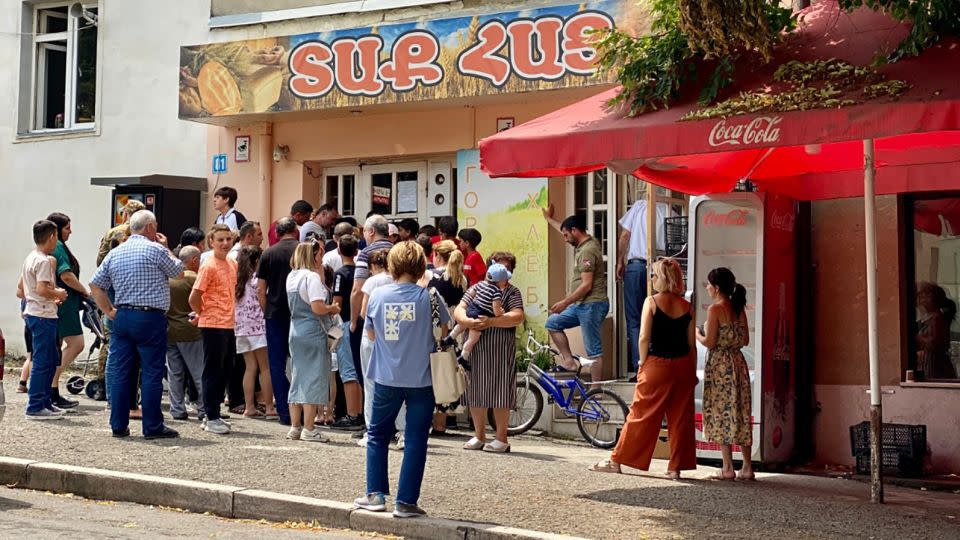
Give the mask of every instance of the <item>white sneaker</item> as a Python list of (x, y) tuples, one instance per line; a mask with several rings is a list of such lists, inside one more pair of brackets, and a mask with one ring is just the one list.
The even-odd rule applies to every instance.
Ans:
[(222, 419), (216, 419), (207, 421), (204, 427), (204, 431), (207, 432), (217, 434), (228, 434), (231, 430), (230, 426), (226, 424)]
[(66, 415), (69, 411), (65, 409), (60, 408), (54, 405), (50, 405), (50, 407), (46, 410), (48, 410), (55, 415), (60, 416)]
[(299, 435), (299, 440), (307, 442), (329, 442), (329, 438), (320, 432), (320, 430), (316, 428), (312, 430), (303, 430)]
[(404, 439), (404, 435), (402, 433), (398, 433), (395, 438), (395, 448), (398, 450), (403, 450), (405, 445)]
[(356, 444), (361, 447), (367, 448), (368, 438), (366, 434), (364, 434), (362, 438), (358, 439)]
[(302, 429), (299, 427), (295, 427), (291, 426), (287, 434), (286, 438), (290, 440), (300, 440), (302, 432)]
[(25, 413), (25, 418), (29, 420), (49, 420), (62, 419), (64, 414), (63, 412), (57, 413), (45, 408), (33, 413), (29, 412)]
[(185, 409), (188, 414), (192, 414), (196, 415), (198, 413), (199, 409), (199, 408), (196, 402), (190, 402), (185, 405)]

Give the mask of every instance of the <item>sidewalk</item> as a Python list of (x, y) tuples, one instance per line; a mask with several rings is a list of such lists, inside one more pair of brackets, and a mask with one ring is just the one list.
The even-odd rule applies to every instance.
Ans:
[[(811, 538), (867, 537), (878, 538), (956, 538), (960, 525), (960, 496), (951, 493), (925, 492), (888, 485), (886, 506), (869, 505), (869, 486), (854, 481), (779, 474), (760, 474), (758, 483), (719, 483), (702, 480), (717, 470), (703, 466), (680, 483), (660, 479), (666, 462), (655, 460), (652, 472), (607, 476), (587, 471), (585, 467), (609, 454), (585, 445), (527, 436), (512, 440), (513, 453), (501, 455), (462, 451), (466, 435), (431, 440), (421, 505), (434, 517), (494, 523), (513, 527), (594, 538), (768, 538), (777, 536)], [(80, 411), (61, 421), (29, 422), (23, 419), (24, 397), (9, 384), (7, 413), (0, 426), (3, 456), (208, 482), (348, 502), (364, 490), (364, 452), (347, 435), (335, 433), (331, 444), (300, 443), (283, 439), (286, 429), (269, 421), (233, 418), (234, 433), (222, 437), (201, 432), (197, 421), (167, 423), (181, 432), (181, 439), (149, 442), (139, 437), (139, 425), (132, 423), (133, 438), (121, 440), (111, 438), (103, 403), (81, 399)], [(391, 451), (391, 475), (395, 486), (402, 454)]]

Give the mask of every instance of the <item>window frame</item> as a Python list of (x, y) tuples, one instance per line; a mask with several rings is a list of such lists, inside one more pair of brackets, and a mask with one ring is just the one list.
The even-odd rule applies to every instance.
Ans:
[[(29, 16), (29, 25), (25, 26), (31, 37), (21, 44), (30, 47), (29, 79), (25, 83), (26, 74), (21, 74), (20, 88), (29, 92), (28, 123), (18, 121), (18, 138), (97, 131), (98, 122), (76, 122), (77, 97), (76, 93), (78, 64), (78, 34), (80, 27), (78, 18), (66, 15), (67, 27), (66, 31), (51, 33), (38, 33), (43, 27), (45, 18), (53, 16), (48, 10), (64, 7), (68, 8), (75, 2), (71, 1), (28, 3), (24, 7)], [(41, 65), (41, 47), (48, 43), (66, 41), (66, 69), (64, 75), (64, 114), (63, 127), (59, 128), (42, 127), (46, 104), (44, 77), (45, 71)], [(96, 45), (96, 64), (95, 119), (101, 112), (102, 81), (102, 35), (98, 30)], [(81, 3), (85, 9), (96, 9), (98, 16), (102, 14), (101, 6), (95, 1), (85, 1)]]
[[(901, 371), (900, 375), (901, 385), (923, 387), (960, 388), (960, 372), (957, 378), (951, 379), (932, 379), (926, 378), (922, 381), (906, 381), (906, 370), (912, 370), (916, 371), (918, 350), (914, 336), (916, 330), (917, 310), (916, 302), (917, 290), (915, 214), (914, 210), (916, 202), (954, 198), (960, 200), (960, 191), (939, 191), (907, 194), (902, 198), (904, 213), (903, 222), (905, 230), (902, 255), (904, 274), (906, 319), (902, 325), (905, 345), (902, 350), (906, 351), (906, 357), (901, 363)], [(955, 300), (960, 304), (960, 298)]]

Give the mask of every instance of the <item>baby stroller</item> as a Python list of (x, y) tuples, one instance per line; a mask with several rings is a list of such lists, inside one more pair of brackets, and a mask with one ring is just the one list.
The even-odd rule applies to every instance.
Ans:
[[(70, 393), (75, 395), (84, 391), (89, 398), (96, 399), (96, 395), (102, 395), (104, 390), (102, 386), (102, 374), (98, 373), (98, 377), (87, 382), (88, 372), (92, 366), (98, 366), (98, 357), (94, 357), (94, 351), (98, 351), (105, 343), (105, 336), (102, 324), (102, 313), (91, 299), (85, 297), (81, 302), (81, 322), (96, 338), (89, 348), (86, 360), (78, 360), (76, 365), (83, 365), (83, 375), (71, 375), (66, 384), (66, 388)], [(95, 368), (98, 372), (100, 368)]]

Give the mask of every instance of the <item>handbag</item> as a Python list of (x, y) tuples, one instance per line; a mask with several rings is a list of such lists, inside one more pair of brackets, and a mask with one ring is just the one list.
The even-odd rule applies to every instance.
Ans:
[(436, 403), (442, 405), (453, 403), (461, 397), (467, 388), (467, 377), (465, 371), (457, 362), (452, 350), (444, 350), (440, 343), (441, 321), (435, 289), (430, 288), (427, 293), (430, 295), (435, 351), (430, 354), (430, 361), (432, 384)]

